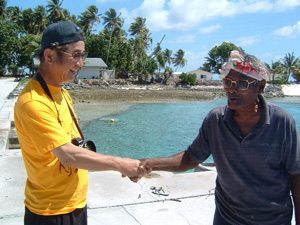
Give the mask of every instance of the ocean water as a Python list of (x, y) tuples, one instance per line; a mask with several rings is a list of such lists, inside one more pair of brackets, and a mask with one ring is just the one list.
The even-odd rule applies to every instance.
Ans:
[[(82, 129), (86, 139), (93, 140), (97, 147), (97, 151), (103, 154), (140, 159), (150, 157), (161, 157), (173, 155), (187, 149), (197, 135), (201, 126), (203, 120), (208, 112), (214, 108), (226, 104), (226, 98), (217, 98), (211, 101), (191, 102), (157, 103), (152, 103), (133, 105), (130, 109), (117, 114), (107, 116), (87, 122)], [(273, 98), (268, 100), (290, 111), (296, 120), (298, 129), (300, 131), (300, 97), (286, 97), (284, 98)], [(213, 158), (208, 158), (206, 162), (211, 162)], [(110, 122), (112, 118), (116, 122)]]

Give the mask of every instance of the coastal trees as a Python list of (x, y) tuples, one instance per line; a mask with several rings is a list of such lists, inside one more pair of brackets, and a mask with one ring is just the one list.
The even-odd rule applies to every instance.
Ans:
[(300, 58), (298, 57), (297, 59), (294, 55), (294, 51), (291, 55), (291, 53), (287, 53), (281, 60), (282, 61), (282, 65), (284, 77), (284, 78), (287, 82), (292, 74), (293, 76), (294, 71), (297, 69), (298, 69), (300, 62), (299, 63)]
[(131, 25), (128, 31), (130, 32), (130, 35), (135, 36), (136, 40), (136, 44), (144, 46), (145, 50), (146, 50), (150, 49), (153, 40), (151, 36), (151, 34), (148, 28), (146, 28), (146, 18), (139, 17), (135, 17), (135, 22), (131, 23)]
[(183, 84), (194, 85), (195, 85), (197, 81), (196, 80), (196, 74), (192, 74), (182, 73), (179, 77), (182, 81)]
[(55, 22), (65, 20), (66, 15), (65, 14), (66, 12), (61, 6), (63, 2), (63, 0), (49, 0), (48, 3), (47, 7), (46, 5), (48, 16), (50, 21)]
[(78, 18), (79, 18), (79, 24), (87, 36), (89, 36), (94, 29), (95, 23), (98, 23), (98, 25), (101, 21), (100, 16), (102, 15), (98, 13), (98, 9), (95, 5), (91, 5), (87, 7), (87, 10), (82, 13), (81, 14)]
[(181, 49), (179, 49), (175, 54), (174, 61), (173, 60), (174, 64), (175, 68), (176, 66), (176, 72), (180, 66), (181, 68), (185, 66), (187, 64), (187, 60), (184, 58), (185, 52)]
[(298, 82), (300, 82), (300, 68), (296, 69), (295, 70), (293, 76), (297, 81)]
[(0, 0), (0, 17), (4, 17), (7, 3), (7, 0)]
[(164, 74), (163, 84), (167, 84), (168, 79), (171, 77), (174, 71), (173, 70), (171, 67), (167, 66), (165, 69)]
[(40, 34), (41, 32), (45, 30), (48, 24), (47, 15), (47, 11), (46, 7), (42, 6), (43, 5), (39, 5), (34, 8), (34, 18), (33, 20), (35, 21), (34, 25), (34, 29), (36, 34)]
[(131, 71), (133, 75), (138, 77), (139, 82), (141, 82), (145, 79), (147, 79), (148, 74), (154, 73), (157, 68), (157, 63), (154, 58), (147, 54), (147, 50), (151, 47), (152, 43), (152, 38), (148, 28), (146, 28), (146, 18), (139, 17), (135, 17), (134, 21), (129, 28), (130, 35), (134, 36), (134, 38), (130, 38), (129, 42), (131, 46), (132, 50), (132, 56), (133, 60), (132, 64)]
[(171, 50), (167, 48), (166, 50), (165, 48), (164, 54), (165, 60), (168, 64), (170, 67), (172, 62), (173, 62), (174, 58), (172, 56), (172, 52), (173, 54), (172, 50)]
[(0, 39), (0, 76), (2, 76), (6, 74), (7, 70), (10, 70), (14, 72), (16, 71), (16, 66), (19, 65), (18, 62), (19, 53), (18, 53), (21, 47), (21, 43), (19, 39), (20, 37), (21, 28), (16, 24), (11, 22), (8, 22), (4, 20), (0, 20), (0, 28), (1, 32)]
[(227, 61), (229, 57), (229, 53), (233, 50), (243, 50), (242, 48), (238, 47), (234, 44), (229, 42), (224, 42), (219, 46), (217, 46), (217, 45), (211, 49), (208, 53), (208, 57), (205, 57), (206, 62), (204, 63), (203, 68), (205, 68), (209, 70), (209, 72), (218, 73), (219, 75), (219, 70), (223, 64)]
[(276, 76), (281, 75), (282, 75), (283, 71), (282, 65), (280, 61), (273, 62), (272, 60), (271, 65), (271, 66), (267, 64), (266, 64), (268, 67), (270, 72), (270, 76), (272, 77), (267, 78), (270, 80), (268, 81), (274, 82)]
[(117, 12), (112, 8), (111, 8), (103, 14), (105, 15), (103, 16), (102, 17), (104, 26), (105, 24), (105, 29), (109, 30), (110, 31), (110, 35), (108, 48), (107, 52), (106, 63), (107, 64), (109, 56), (110, 49), (112, 37), (115, 30), (117, 29), (121, 29), (121, 28), (123, 25), (123, 21), (124, 20), (120, 19), (121, 12), (117, 17)]

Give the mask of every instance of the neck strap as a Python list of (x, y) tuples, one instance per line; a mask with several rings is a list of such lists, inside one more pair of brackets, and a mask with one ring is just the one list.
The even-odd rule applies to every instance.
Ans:
[[(59, 116), (59, 112), (58, 110), (55, 102), (47, 85), (45, 81), (39, 72), (38, 72), (36, 76), (36, 78), (39, 82), (45, 92), (53, 102), (55, 106), (58, 116), (58, 121), (62, 127), (62, 124)], [(71, 115), (73, 120), (74, 121), (78, 131), (79, 131), (81, 138), (84, 139), (83, 133), (82, 132), (80, 128), (74, 113), (73, 112), (64, 94), (64, 90), (62, 89), (61, 88), (62, 94), (66, 102)]]

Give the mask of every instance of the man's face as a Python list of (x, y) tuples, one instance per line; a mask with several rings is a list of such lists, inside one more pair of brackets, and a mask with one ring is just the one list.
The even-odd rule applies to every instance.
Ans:
[[(258, 95), (260, 92), (257, 83), (257, 82), (259, 82), (254, 79), (244, 75), (236, 71), (232, 70), (231, 70), (225, 79), (229, 79), (233, 81), (231, 85), (232, 86), (228, 88), (224, 87), (225, 91), (227, 95), (228, 107), (235, 110), (243, 108), (253, 104), (257, 99)], [(248, 89), (244, 90), (241, 90), (241, 89), (237, 87), (237, 83), (234, 82), (237, 81), (241, 81), (239, 80), (248, 81), (249, 83)], [(246, 89), (244, 85), (242, 89)]]
[[(84, 61), (83, 57), (81, 57), (85, 51), (85, 45), (83, 41), (80, 41), (69, 44), (68, 43), (68, 48), (66, 51), (62, 51), (61, 54), (62, 54), (61, 59), (57, 57), (56, 69), (58, 70), (57, 73), (57, 77), (59, 81), (60, 84), (66, 83), (74, 80), (77, 73), (80, 68), (84, 65)], [(79, 57), (75, 57), (78, 56), (79, 54)]]

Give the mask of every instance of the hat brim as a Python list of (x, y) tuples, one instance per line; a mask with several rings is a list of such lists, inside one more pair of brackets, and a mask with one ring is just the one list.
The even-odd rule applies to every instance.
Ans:
[(31, 59), (38, 57), (45, 49), (41, 48), (43, 49), (38, 50), (35, 54), (31, 56)]

